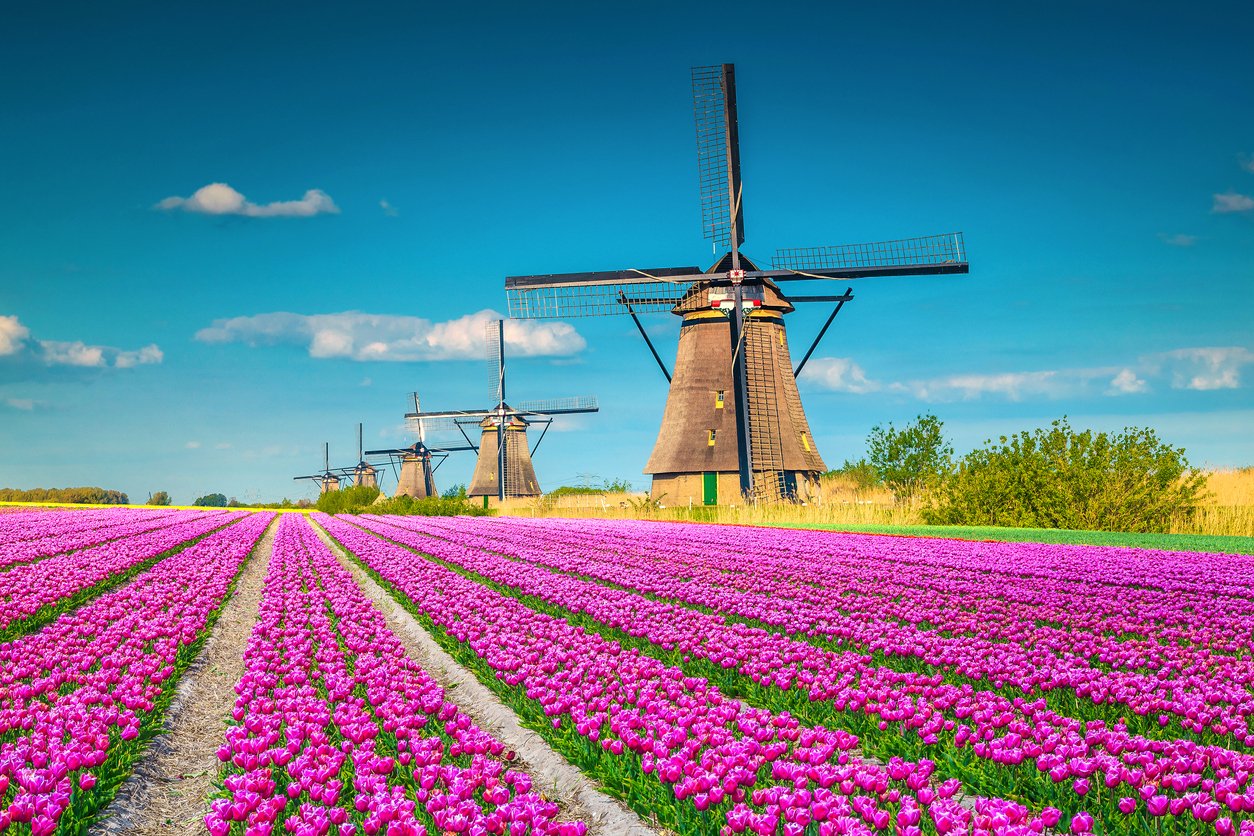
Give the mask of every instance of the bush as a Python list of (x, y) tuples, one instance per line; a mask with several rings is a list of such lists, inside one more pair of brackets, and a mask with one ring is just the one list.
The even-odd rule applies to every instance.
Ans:
[(442, 516), (491, 516), (494, 512), (465, 497), (431, 497), (416, 499), (404, 494), (384, 501), (365, 510), (370, 513), (401, 515)]
[(938, 507), (924, 510), (925, 519), (932, 524), (984, 525), (1135, 532), (1166, 532), (1174, 515), (1195, 508), (1205, 484), (1205, 475), (1189, 466), (1183, 448), (1174, 448), (1161, 441), (1151, 428), (1127, 428), (1116, 434), (1073, 431), (1065, 417), (1045, 429), (1022, 432), (966, 454), (937, 493)]
[(322, 493), (317, 500), (316, 506), (318, 510), (328, 514), (349, 513), (360, 513), (366, 508), (372, 505), (380, 494), (380, 490), (377, 486), (351, 486), (341, 490), (329, 491)]
[(215, 493), (197, 498), (192, 504), (198, 507), (228, 507), (228, 499), (224, 494), (218, 493)]
[(156, 491), (150, 495), (147, 504), (155, 506), (169, 506), (171, 503), (171, 498), (167, 491)]
[(322, 494), (317, 501), (317, 510), (330, 514), (358, 514), (362, 513), (404, 515), (443, 516), (484, 516), (492, 513), (464, 496), (445, 496), (417, 499), (404, 495), (376, 502), (380, 494), (378, 487), (356, 486)]
[(893, 493), (898, 500), (910, 501), (922, 491), (939, 483), (951, 467), (953, 449), (942, 436), (943, 424), (935, 415), (919, 415), (915, 422), (897, 431), (890, 422), (886, 428), (878, 425), (873, 427), (867, 439), (868, 461), (878, 477)]

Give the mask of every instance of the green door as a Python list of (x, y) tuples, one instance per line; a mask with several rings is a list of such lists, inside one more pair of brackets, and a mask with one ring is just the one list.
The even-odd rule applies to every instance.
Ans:
[(717, 473), (713, 472), (705, 472), (703, 475), (703, 501), (705, 506), (716, 505), (718, 500), (717, 481)]

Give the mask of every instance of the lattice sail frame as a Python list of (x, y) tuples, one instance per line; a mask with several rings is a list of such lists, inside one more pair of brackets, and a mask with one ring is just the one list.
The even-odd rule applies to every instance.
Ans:
[(734, 70), (731, 64), (692, 68), (692, 84), (697, 145), (699, 185), (703, 235), (721, 249), (730, 249), (733, 229), (732, 216), (736, 217), (735, 229), (737, 242), (744, 240), (743, 215), (739, 212), (740, 180), (734, 78)]

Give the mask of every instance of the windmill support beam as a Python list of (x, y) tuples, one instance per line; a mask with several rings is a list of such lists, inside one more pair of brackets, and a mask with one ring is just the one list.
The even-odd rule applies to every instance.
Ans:
[(730, 316), (730, 333), (733, 363), (733, 396), (736, 410), (738, 465), (740, 486), (743, 497), (749, 498), (752, 494), (752, 455), (749, 416), (746, 353), (741, 344), (745, 323), (743, 305), (743, 286), (737, 281), (734, 286), (734, 308)]
[(821, 329), (793, 373), (794, 378), (798, 377), (835, 318), (845, 303), (853, 299), (852, 291), (847, 289), (844, 295), (837, 297), (829, 297), (827, 301), (833, 301), (837, 303)]
[(459, 422), (456, 426), (466, 440), (469, 447), (477, 453), (479, 448), (474, 443), (466, 432), (463, 426)]
[(672, 377), (634, 310), (624, 294), (620, 292), (620, 303), (624, 305), (653, 356), (668, 383), (672, 382)]
[(552, 423), (551, 419), (543, 423), (544, 427), (540, 434), (540, 435), (535, 444), (531, 450), (531, 455), (534, 456), (547, 432)]

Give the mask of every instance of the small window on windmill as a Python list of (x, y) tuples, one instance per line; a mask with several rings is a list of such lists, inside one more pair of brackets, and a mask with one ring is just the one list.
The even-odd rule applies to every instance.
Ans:
[(716, 438), (716, 429), (708, 429), (708, 446), (715, 446)]
[(785, 343), (785, 337), (784, 332), (782, 328), (777, 330), (779, 346), (783, 347)]
[(715, 394), (715, 409), (723, 409), (725, 401), (725, 390), (717, 390)]
[(808, 452), (812, 449), (809, 441), (808, 434), (804, 432), (800, 434), (802, 443), (804, 450)]

